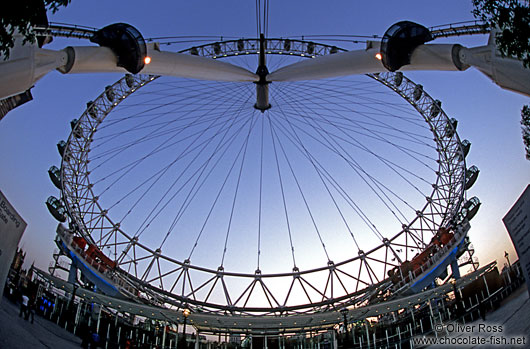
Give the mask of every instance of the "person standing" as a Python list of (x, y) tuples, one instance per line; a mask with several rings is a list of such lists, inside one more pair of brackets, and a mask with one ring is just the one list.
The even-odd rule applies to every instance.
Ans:
[(479, 312), (480, 315), (483, 321), (486, 321), (486, 305), (483, 299), (480, 303), (478, 308)]
[(33, 296), (32, 298), (28, 305), (27, 312), (26, 321), (29, 316), (31, 319), (31, 324), (35, 323), (34, 322), (34, 318), (36, 306), (36, 300)]
[(24, 292), (22, 295), (21, 305), (20, 310), (19, 317), (23, 317), (21, 316), (24, 315), (24, 319), (27, 320), (27, 312), (28, 308), (29, 298)]

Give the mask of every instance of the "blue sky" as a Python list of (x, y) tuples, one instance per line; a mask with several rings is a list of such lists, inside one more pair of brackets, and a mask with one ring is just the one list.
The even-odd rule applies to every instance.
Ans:
[[(406, 74), (414, 81), (423, 85), (434, 98), (440, 99), (447, 114), (459, 120), (458, 129), (460, 136), (472, 142), (471, 151), (467, 159), (469, 165), (477, 165), (481, 171), (478, 181), (470, 191), (468, 196), (478, 196), (484, 204), (473, 221), (470, 236), (482, 265), (496, 258), (502, 266), (504, 251), (508, 251), (513, 262), (515, 254), (501, 220), (516, 199), (530, 181), (530, 162), (525, 160), (519, 121), (521, 106), (530, 102), (528, 97), (501, 89), (476, 70), (470, 69), (464, 72), (418, 72)], [(61, 164), (55, 145), (60, 139), (66, 139), (70, 130), (69, 122), (83, 113), (86, 102), (100, 94), (104, 87), (120, 78), (121, 74), (81, 75), (66, 76), (53, 71), (40, 81), (32, 91), (34, 100), (8, 114), (0, 123), (1, 168), (0, 173), (0, 189), (29, 224), (20, 243), (28, 253), (28, 262), (34, 260), (38, 267), (47, 268), (53, 251), (56, 222), (49, 214), (44, 203), (49, 194), (58, 196), (58, 191), (49, 180), (47, 171), (50, 166)], [(74, 1), (68, 7), (49, 17), (49, 21), (99, 27), (118, 22), (131, 23), (146, 37), (200, 35), (247, 37), (256, 35), (255, 3), (251, 1), (191, 1), (185, 2), (163, 1), (150, 2), (112, 1)], [(471, 13), (471, 1), (411, 1), (403, 2), (377, 1), (369, 2), (335, 1), (331, 2), (309, 1), (271, 2), (269, 17), (269, 36), (331, 34), (382, 35), (391, 24), (403, 20), (411, 20), (429, 27), (473, 19)], [(474, 47), (486, 43), (487, 36), (469, 37), (444, 40)], [(57, 39), (48, 47), (57, 49), (82, 43)]]

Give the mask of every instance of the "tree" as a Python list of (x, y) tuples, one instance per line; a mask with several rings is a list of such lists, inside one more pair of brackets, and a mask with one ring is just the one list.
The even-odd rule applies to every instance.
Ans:
[(530, 106), (526, 105), (522, 107), (521, 114), (522, 136), (525, 147), (526, 155), (526, 159), (530, 161)]
[[(511, 56), (516, 57), (521, 60), (526, 68), (530, 68), (530, 8), (528, 0), (472, 0), (474, 8), (473, 12), (474, 16), (486, 22), (493, 28), (497, 28), (497, 32), (495, 38), (497, 46), (502, 56)], [(524, 105), (521, 111), (521, 115), (522, 135), (526, 153), (526, 158), (530, 161), (530, 106)]]
[(521, 60), (526, 68), (530, 68), (530, 9), (528, 0), (472, 0), (475, 8), (473, 11), (474, 16), (486, 22), (493, 28), (498, 28), (496, 35), (496, 43), (502, 56), (511, 56), (516, 57)]
[(10, 53), (10, 49), (14, 47), (14, 35), (17, 30), (24, 38), (24, 43), (29, 42), (35, 42), (36, 38), (34, 33), (31, 30), (31, 26), (48, 24), (46, 15), (46, 11), (56, 12), (62, 7), (66, 7), (72, 0), (17, 0), (15, 1), (9, 1), (9, 4), (4, 4), (0, 17), (0, 54), (4, 56), (4, 60), (8, 58)]

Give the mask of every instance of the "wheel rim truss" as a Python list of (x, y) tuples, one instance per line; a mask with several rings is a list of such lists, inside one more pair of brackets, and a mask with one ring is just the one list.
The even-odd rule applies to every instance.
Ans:
[[(426, 198), (426, 203), (414, 219), (392, 238), (384, 239), (380, 245), (340, 263), (331, 262), (320, 268), (276, 274), (251, 274), (214, 270), (191, 264), (189, 260), (179, 261), (164, 255), (158, 250), (152, 250), (122, 230), (119, 224), (112, 221), (106, 209), (100, 205), (89, 178), (89, 152), (94, 133), (104, 118), (128, 96), (157, 77), (145, 75), (127, 75), (112, 85), (88, 106), (70, 135), (61, 165), (62, 196), (75, 232), (102, 249), (106, 248), (113, 252), (118, 265), (112, 276), (117, 284), (132, 286), (138, 290), (137, 296), (154, 304), (177, 309), (190, 307), (193, 311), (226, 314), (283, 316), (326, 311), (336, 311), (346, 307), (365, 305), (388, 292), (389, 281), (385, 280), (387, 271), (409, 258), (411, 248), (422, 250), (441, 226), (448, 226), (461, 209), (465, 196), (464, 186), (466, 166), (461, 142), (439, 103), (398, 71), (368, 75), (396, 92), (416, 109), (430, 126), (439, 155), (437, 177), (431, 196)], [(258, 39), (239, 39), (194, 47), (181, 52), (216, 58), (258, 53), (259, 48)], [(344, 51), (333, 46), (317, 44), (309, 41), (280, 39), (267, 39), (267, 54), (286, 54), (307, 57)], [(276, 295), (268, 285), (275, 279), (291, 278), (288, 295)], [(305, 304), (294, 304), (290, 292), (295, 286), (301, 288), (306, 295)], [(245, 280), (244, 292), (232, 293), (226, 279)], [(257, 291), (266, 298), (267, 306), (251, 307), (248, 302)], [(222, 289), (224, 302), (210, 302), (209, 297), (216, 288)], [(326, 275), (324, 284), (312, 282), (310, 275), (316, 273)], [(206, 281), (194, 284), (195, 274), (207, 273)], [(382, 266), (383, 272), (375, 272), (374, 264)], [(174, 266), (169, 269), (160, 266), (168, 263)], [(356, 287), (346, 287), (353, 282)], [(199, 294), (208, 294), (201, 299)], [(152, 286), (156, 282), (160, 287)], [(397, 252), (404, 249), (404, 254)]]

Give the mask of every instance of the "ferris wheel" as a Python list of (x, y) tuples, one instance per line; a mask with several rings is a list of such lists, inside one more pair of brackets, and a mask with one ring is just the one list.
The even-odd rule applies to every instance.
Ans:
[[(421, 291), (436, 281), (458, 275), (458, 258), (467, 252), (469, 223), (481, 204), (477, 198), (466, 199), (466, 192), (478, 178), (478, 168), (465, 165), (470, 143), (458, 137), (456, 120), (446, 115), (438, 101), (397, 69), (465, 69), (470, 60), (465, 49), (457, 45), (424, 46), (434, 32), (409, 22), (400, 22), (388, 30), (380, 45), (369, 41), (365, 50), (349, 51), (339, 46), (306, 39), (257, 37), (215, 41), (172, 52), (161, 50), (159, 43), (145, 43), (139, 32), (123, 23), (97, 31), (78, 27), (52, 27), (41, 29), (44, 34), (89, 38), (103, 47), (70, 47), (56, 54), (61, 72), (112, 71), (123, 68), (129, 72), (88, 103), (85, 112), (71, 123), (69, 139), (58, 144), (62, 166), (49, 168), (50, 177), (61, 192), (60, 199), (51, 196), (45, 204), (59, 221), (57, 244), (83, 274), (83, 284), (92, 284), (106, 294), (172, 309), (190, 309), (193, 313), (215, 316), (218, 328), (235, 330), (271, 320), (275, 329), (332, 325), (337, 312), (386, 301)], [(415, 42), (400, 52), (404, 39)], [(310, 324), (321, 313), (320, 324)], [(204, 319), (203, 327), (215, 326)], [(450, 35), (445, 27), (439, 35)]]
[[(391, 72), (311, 81), (270, 83), (266, 108), (259, 108), (256, 98), (256, 84), (247, 82), (207, 82), (202, 80), (129, 74), (104, 90), (73, 123), (68, 141), (58, 145), (62, 158), (61, 169), (52, 169), (51, 175), (59, 185), (64, 204), (49, 201), (59, 219), (70, 221), (70, 228), (59, 231), (69, 248), (90, 263), (91, 272), (111, 285), (106, 292), (186, 307), (202, 312), (241, 314), (293, 315), (339, 309), (377, 299), (381, 301), (412, 287), (410, 283), (437, 265), (444, 253), (464, 244), (466, 224), (478, 207), (478, 202), (465, 200), (465, 189), (472, 185), (479, 171), (466, 169), (465, 158), (470, 145), (456, 134), (456, 120), (449, 118), (436, 100), (402, 74)], [(256, 38), (217, 42), (187, 49), (181, 53), (227, 60), (234, 65), (255, 69), (265, 46), (268, 67), (275, 70), (294, 61), (339, 53), (340, 48), (310, 41)]]

